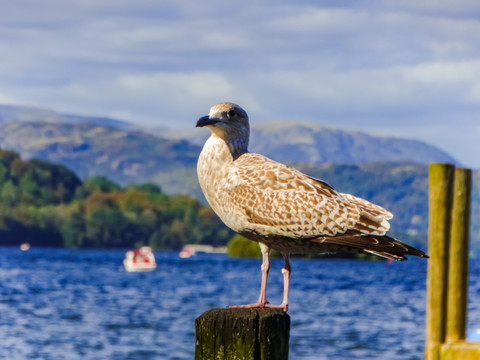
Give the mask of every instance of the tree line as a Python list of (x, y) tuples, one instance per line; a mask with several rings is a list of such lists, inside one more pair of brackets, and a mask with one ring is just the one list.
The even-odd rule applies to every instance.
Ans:
[(99, 176), (82, 181), (72, 172), (65, 167), (35, 159), (24, 162), (16, 152), (0, 149), (0, 245), (17, 245), (27, 242), (34, 246), (58, 246), (76, 248), (129, 248), (148, 245), (156, 249), (179, 249), (186, 243), (218, 245), (225, 245), (233, 234), (219, 219), (208, 206), (203, 205), (195, 198), (183, 195), (167, 196), (158, 185), (150, 183), (122, 187), (106, 178)]
[[(178, 249), (187, 243), (225, 245), (234, 235), (209, 208), (193, 197), (184, 195), (169, 196), (157, 185), (150, 183), (122, 186), (101, 176), (80, 180), (77, 175), (65, 167), (36, 159), (25, 161), (15, 152), (0, 149), (0, 245), (18, 245), (23, 242), (44, 246), (128, 248), (143, 245), (149, 245), (157, 249)], [(331, 181), (339, 191), (348, 192), (367, 199), (385, 207), (394, 213), (391, 235), (422, 249), (427, 249), (428, 211), (428, 170), (426, 166), (404, 163), (387, 163), (381, 164), (349, 165), (299, 165), (295, 167), (313, 176)], [(480, 253), (479, 222), (480, 214), (479, 175), (475, 171), (472, 192), (472, 214), (471, 245), (472, 253)]]

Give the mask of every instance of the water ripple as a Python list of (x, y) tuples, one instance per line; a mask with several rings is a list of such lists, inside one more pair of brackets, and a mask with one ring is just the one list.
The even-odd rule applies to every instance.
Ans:
[[(14, 359), (192, 359), (194, 351), (194, 319), (209, 308), (254, 301), (258, 297), (260, 260), (230, 259), (222, 255), (203, 255), (181, 260), (176, 253), (156, 253), (159, 267), (152, 273), (125, 273), (121, 263), (125, 251), (90, 250), (34, 249), (24, 252), (11, 248), (0, 248), (0, 336), (2, 343), (0, 358)], [(309, 260), (292, 259), (291, 320), (290, 359), (421, 359), (423, 355), (425, 318), (425, 284), (426, 262), (414, 259), (403, 263)], [(282, 260), (273, 260), (268, 291), (271, 303), (281, 303), (283, 282), (281, 274)], [(471, 281), (471, 297), (480, 295), (479, 270), (473, 267)], [(469, 322), (472, 326), (480, 320), (480, 307), (472, 301)]]

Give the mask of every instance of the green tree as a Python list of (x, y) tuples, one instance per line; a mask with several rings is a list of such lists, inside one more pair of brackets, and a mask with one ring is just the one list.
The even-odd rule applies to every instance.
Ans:
[(12, 181), (8, 180), (8, 181), (4, 183), (0, 191), (0, 199), (2, 204), (8, 208), (12, 208), (16, 206), (20, 203), (21, 196), (21, 192), (19, 188), (17, 186), (16, 187)]
[(92, 178), (84, 180), (83, 185), (76, 189), (75, 198), (78, 199), (82, 199), (87, 198), (91, 194), (95, 192), (109, 193), (121, 191), (121, 187), (119, 185), (103, 176), (97, 176)]
[(103, 247), (108, 248), (123, 247), (127, 247), (131, 245), (136, 241), (132, 233), (132, 225), (129, 220), (130, 219), (124, 217), (120, 210), (112, 209), (99, 209), (89, 214), (86, 220), (86, 236), (88, 239), (88, 245), (94, 247)]
[(237, 233), (229, 242), (227, 246), (227, 254), (232, 257), (243, 257), (258, 258), (262, 257), (259, 245), (255, 242), (247, 239)]
[(78, 211), (72, 211), (67, 217), (62, 227), (62, 231), (64, 246), (72, 248), (80, 248), (88, 245), (88, 240), (86, 232), (86, 226), (85, 215), (83, 212), (76, 210)]

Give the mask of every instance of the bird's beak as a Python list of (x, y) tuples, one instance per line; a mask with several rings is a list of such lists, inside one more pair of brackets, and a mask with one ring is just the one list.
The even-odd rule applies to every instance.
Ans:
[(216, 118), (211, 118), (207, 115), (200, 118), (197, 122), (196, 127), (202, 127), (210, 125), (213, 125), (221, 121), (220, 119)]

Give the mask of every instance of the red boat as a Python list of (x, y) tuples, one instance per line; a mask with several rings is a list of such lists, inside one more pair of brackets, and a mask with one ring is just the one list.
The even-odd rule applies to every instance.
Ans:
[(188, 258), (194, 255), (195, 253), (195, 251), (193, 247), (189, 246), (186, 246), (180, 251), (179, 256), (182, 258)]
[(145, 246), (137, 250), (131, 250), (126, 253), (126, 256), (123, 262), (126, 271), (130, 272), (151, 271), (155, 269), (157, 265), (152, 249), (149, 247)]

